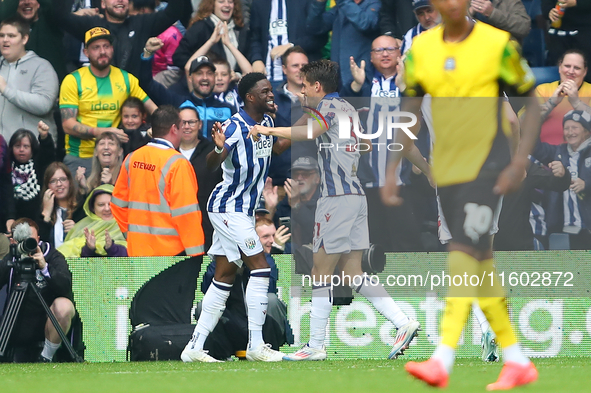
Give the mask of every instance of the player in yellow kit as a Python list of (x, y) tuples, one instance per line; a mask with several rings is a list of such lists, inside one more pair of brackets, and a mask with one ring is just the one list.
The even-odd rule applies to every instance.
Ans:
[[(517, 188), (525, 173), (525, 168), (539, 131), (539, 108), (533, 98), (534, 78), (529, 68), (520, 55), (518, 45), (510, 39), (509, 33), (471, 19), (468, 15), (469, 0), (432, 0), (432, 4), (441, 13), (443, 24), (416, 37), (405, 61), (406, 98), (402, 109), (418, 114), (422, 96), (427, 93), (433, 97), (431, 102), (435, 140), (432, 161), (432, 175), (437, 184), (444, 215), (447, 219), (453, 240), (449, 245), (449, 274), (474, 276), (494, 271), (492, 255), (492, 239), (489, 233), (500, 196)], [(538, 375), (535, 366), (522, 352), (511, 327), (504, 292), (497, 281), (491, 283), (490, 279), (481, 286), (450, 287), (441, 327), (441, 342), (430, 360), (421, 363), (407, 362), (406, 369), (410, 374), (432, 386), (446, 387), (454, 361), (455, 349), (468, 316), (473, 300), (477, 298), (503, 349), (505, 364), (497, 382), (487, 385), (488, 390), (508, 389), (535, 381)], [(528, 102), (518, 151), (511, 157), (509, 146), (510, 131), (502, 109), (502, 91), (508, 91), (512, 95), (532, 97)], [(392, 205), (401, 204), (396, 183), (395, 170), (404, 151), (391, 155), (387, 173), (386, 186), (381, 190), (384, 202)], [(403, 133), (399, 132), (396, 139), (408, 150), (413, 142)], [(416, 125), (412, 131), (419, 132)]]

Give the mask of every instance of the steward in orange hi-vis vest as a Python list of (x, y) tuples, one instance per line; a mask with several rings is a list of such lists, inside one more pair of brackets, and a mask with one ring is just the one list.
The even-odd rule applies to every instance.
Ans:
[(114, 189), (111, 207), (114, 216), (127, 240), (129, 256), (173, 256), (185, 252), (189, 257), (204, 254), (204, 235), (201, 223), (202, 216), (197, 199), (198, 186), (193, 168), (188, 160), (174, 149), (171, 143), (166, 140), (158, 138), (127, 156), (123, 165)]

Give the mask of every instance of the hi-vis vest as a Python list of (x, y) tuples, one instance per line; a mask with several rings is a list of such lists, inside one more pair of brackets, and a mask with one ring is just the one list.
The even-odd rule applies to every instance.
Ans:
[(204, 235), (201, 223), (202, 216), (197, 199), (198, 188), (195, 174), (192, 166), (182, 155), (172, 148), (162, 148), (151, 143), (128, 155), (122, 167), (114, 189), (111, 206), (113, 214), (127, 240), (129, 256), (173, 256), (184, 252), (190, 256), (204, 254)]

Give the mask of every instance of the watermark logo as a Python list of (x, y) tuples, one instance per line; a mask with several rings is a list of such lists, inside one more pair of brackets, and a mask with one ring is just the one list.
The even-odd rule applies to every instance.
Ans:
[[(372, 148), (366, 143), (358, 143), (359, 140), (368, 140), (377, 142), (385, 131), (387, 140), (391, 141), (394, 137), (394, 130), (398, 129), (402, 131), (412, 140), (418, 139), (410, 129), (417, 124), (417, 119), (416, 115), (410, 112), (400, 111), (378, 111), (377, 129), (372, 133), (363, 133), (360, 129), (359, 111), (352, 111), (350, 115), (342, 110), (336, 109), (331, 109), (338, 124), (338, 139), (345, 140), (352, 138), (356, 141), (353, 148), (347, 147), (346, 151), (367, 151)], [(308, 120), (307, 125), (307, 139), (314, 139), (313, 127), (315, 122), (325, 129), (329, 128), (328, 122), (322, 114), (317, 110), (306, 106), (303, 111), (311, 116)], [(399, 151), (403, 149), (402, 143), (372, 143), (373, 147), (379, 149), (384, 145), (389, 151)], [(319, 143), (320, 150), (325, 149), (338, 148), (338, 146), (332, 143)], [(408, 119), (408, 121), (402, 121)]]

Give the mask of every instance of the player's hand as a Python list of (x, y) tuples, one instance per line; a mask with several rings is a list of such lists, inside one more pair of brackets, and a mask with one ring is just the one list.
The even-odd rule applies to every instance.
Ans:
[(47, 265), (47, 263), (41, 250), (39, 246), (31, 256), (36, 262), (39, 269), (44, 270)]
[(63, 221), (64, 233), (65, 234), (67, 233), (74, 227), (75, 223), (73, 220), (69, 219)]
[(273, 128), (260, 125), (256, 124), (258, 125), (253, 126), (249, 132), (248, 137), (252, 136), (255, 141), (259, 141), (259, 134), (270, 136), (273, 129)]
[(560, 17), (558, 10), (556, 8), (552, 8), (549, 13), (549, 18), (551, 22), (553, 22), (557, 21)]
[(218, 149), (222, 149), (224, 147), (225, 141), (226, 139), (225, 134), (222, 128), (222, 124), (219, 122), (215, 122), (212, 128), (212, 139), (215, 144), (218, 148)]
[(96, 239), (94, 230), (89, 231), (89, 229), (88, 228), (84, 228), (84, 233), (86, 240), (86, 245), (89, 249), (94, 250), (96, 249)]
[(578, 193), (582, 192), (585, 188), (585, 181), (580, 178), (578, 178), (574, 180), (571, 180), (571, 183), (570, 188), (573, 192)]
[(262, 194), (264, 198), (265, 202), (266, 208), (271, 211), (275, 209), (278, 204), (278, 191), (277, 193), (278, 188), (277, 186), (273, 186), (271, 177), (267, 177)]
[(111, 184), (111, 182), (113, 178), (111, 170), (107, 167), (106, 167), (102, 169), (101, 174), (101, 183), (104, 184)]
[[(44, 194), (43, 197), (43, 201), (42, 203), (43, 207), (42, 214), (46, 217), (50, 217), (53, 211), (55, 194), (54, 193), (51, 189), (47, 189)], [(44, 220), (47, 221), (49, 220)]]
[(49, 133), (49, 126), (45, 123), (43, 121), (39, 121), (37, 127), (38, 132), (40, 137), (40, 139), (45, 140)]
[(512, 161), (500, 174), (494, 187), (493, 188), (493, 192), (498, 195), (504, 195), (516, 191), (519, 187), (522, 181), (526, 175), (526, 164), (523, 162)]
[(107, 229), (105, 229), (105, 250), (109, 249), (112, 247), (113, 243), (112, 237), (110, 235)]
[(364, 84), (366, 75), (365, 70), (365, 64), (366, 66), (365, 60), (361, 60), (360, 65), (358, 66), (353, 56), (351, 56), (350, 59), (350, 70), (354, 80), (357, 84), (362, 85)]
[(284, 225), (283, 225), (279, 227), (275, 233), (274, 238), (274, 242), (281, 248), (283, 248), (285, 244), (291, 237), (291, 233), (286, 233), (289, 232), (289, 228)]
[(558, 177), (563, 177), (566, 173), (564, 166), (561, 161), (554, 161), (550, 163), (549, 163), (548, 167), (551, 169), (553, 176)]
[(164, 43), (160, 38), (156, 37), (151, 37), (146, 41), (145, 48), (146, 50), (152, 53), (156, 52), (164, 46)]

